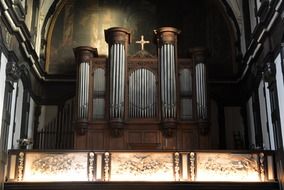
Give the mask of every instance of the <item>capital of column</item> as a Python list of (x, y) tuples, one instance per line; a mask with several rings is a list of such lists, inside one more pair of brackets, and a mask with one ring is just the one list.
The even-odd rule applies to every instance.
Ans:
[(94, 57), (98, 57), (98, 55), (97, 48), (93, 48), (88, 46), (81, 46), (77, 47), (73, 49), (77, 63), (80, 64), (80, 63), (89, 61), (90, 59)]
[(202, 47), (195, 47), (197, 48), (193, 48), (189, 50), (190, 56), (194, 59), (192, 60), (196, 63), (204, 63), (205, 65), (206, 61), (206, 58), (208, 54), (208, 50), (206, 48)]
[(155, 30), (154, 31), (154, 32), (156, 39), (157, 44), (161, 45), (162, 44), (176, 44), (177, 40), (177, 35), (180, 34), (181, 31), (173, 27), (162, 27)]
[(106, 30), (105, 31), (105, 40), (109, 45), (117, 43), (122, 44), (130, 44), (131, 40), (130, 36), (130, 32), (126, 29), (122, 27), (113, 27)]

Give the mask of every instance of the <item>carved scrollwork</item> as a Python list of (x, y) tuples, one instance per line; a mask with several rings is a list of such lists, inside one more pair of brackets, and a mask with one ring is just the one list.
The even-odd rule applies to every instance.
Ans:
[(193, 181), (195, 180), (195, 153), (194, 152), (190, 152), (190, 180)]
[(265, 177), (264, 170), (265, 172), (264, 165), (264, 157), (265, 159), (264, 154), (262, 151), (259, 155), (260, 171), (259, 170), (260, 174), (260, 177), (261, 181), (265, 181)]
[(175, 180), (178, 181), (180, 180), (179, 171), (180, 171), (179, 162), (180, 161), (179, 154), (177, 151), (174, 155), (174, 168), (175, 176)]
[(95, 156), (94, 152), (90, 152), (89, 155), (88, 162), (89, 160), (88, 173), (88, 179), (89, 181), (93, 181), (94, 167), (94, 156)]
[(22, 181), (23, 179), (24, 164), (24, 160), (25, 156), (24, 152), (20, 152), (19, 154), (18, 161), (18, 181)]
[(109, 169), (110, 171), (109, 163), (110, 159), (109, 156), (110, 156), (109, 152), (106, 152), (104, 155), (104, 179), (105, 181), (109, 181)]

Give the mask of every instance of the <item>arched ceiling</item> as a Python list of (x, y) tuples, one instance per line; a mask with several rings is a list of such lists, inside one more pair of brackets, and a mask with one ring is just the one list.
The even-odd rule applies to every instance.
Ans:
[[(235, 1), (229, 0), (219, 0), (221, 4), (222, 4), (226, 3), (230, 8), (233, 13), (236, 20), (238, 24), (239, 29), (242, 30), (243, 26), (243, 22), (242, 8), (242, 0), (233, 0)], [(55, 4), (58, 5), (65, 0), (41, 0), (40, 7), (40, 17), (46, 19), (46, 17), (50, 18), (50, 15), (48, 15), (48, 11), (50, 10), (51, 6)], [(228, 17), (230, 17), (229, 14)]]
[[(179, 1), (178, 4), (171, 1), (163, 1), (162, 6), (167, 6), (174, 11), (171, 15), (162, 9), (152, 10), (147, 13), (143, 13), (143, 6), (153, 7), (161, 5), (160, 1), (152, 0), (148, 0), (149, 5), (142, 2), (145, 2), (141, 0), (138, 3), (131, 5), (126, 4), (128, 8), (119, 13), (114, 11), (108, 12), (111, 9), (102, 9), (103, 13), (103, 18), (108, 19), (113, 19), (108, 23), (112, 23), (116, 17), (123, 17), (125, 11), (128, 17), (126, 23), (118, 22), (118, 25), (123, 26), (130, 29), (135, 39), (142, 34), (141, 31), (135, 33), (129, 24), (137, 24), (145, 26), (149, 26), (147, 30), (152, 31), (157, 26), (163, 26), (170, 25), (182, 30), (183, 39), (180, 43), (179, 49), (185, 49), (180, 56), (185, 56), (187, 49), (196, 46), (209, 46), (212, 50), (212, 56), (211, 73), (211, 77), (221, 78), (231, 76), (237, 73), (237, 67), (235, 61), (237, 45), (235, 44), (240, 44), (240, 32), (242, 32), (242, 17), (240, 0), (233, 1), (229, 0), (213, 0), (193, 1), (184, 1)], [(61, 24), (55, 19), (59, 16), (63, 17), (61, 12), (63, 4), (77, 7), (84, 6), (89, 9), (95, 9), (95, 6), (91, 6), (87, 5), (86, 1), (78, 1), (81, 3), (71, 3), (73, 0), (42, 0), (40, 8), (40, 17), (43, 21), (42, 26), (42, 38), (50, 43), (45, 44), (46, 52), (52, 51), (54, 55), (56, 51), (52, 50), (52, 43), (60, 43), (57, 38), (50, 39), (52, 35), (61, 30), (55, 27)], [(72, 46), (87, 45), (93, 46), (98, 48), (100, 55), (105, 55), (106, 47), (96, 41), (95, 45), (86, 43), (91, 42), (92, 39), (82, 37), (88, 36), (86, 32), (91, 28), (84, 28), (86, 22), (99, 23), (94, 16), (92, 21), (87, 15), (88, 21), (81, 20), (81, 28), (75, 33), (81, 32), (80, 40), (84, 40), (81, 44), (76, 38), (72, 40), (73, 45), (70, 45), (69, 58), (72, 53)], [(50, 54), (46, 54), (44, 58), (47, 66), (47, 71), (51, 74), (61, 74), (56, 71), (51, 69), (50, 65), (63, 57), (54, 57)], [(124, 6), (126, 0), (114, 1), (116, 6)], [(209, 18), (202, 16), (202, 11), (198, 10), (193, 6), (199, 6), (207, 14)], [(153, 20), (150, 16), (155, 16), (157, 10), (157, 20)], [(199, 21), (191, 21), (196, 17), (202, 17)], [(196, 38), (189, 35), (199, 35), (204, 37)], [(106, 26), (100, 26), (101, 34)], [(193, 24), (190, 27), (184, 22), (190, 22)], [(72, 17), (79, 17), (76, 11)], [(100, 35), (100, 40), (104, 41), (104, 37)], [(60, 51), (65, 48), (57, 46)], [(192, 6), (184, 6), (190, 2)], [(217, 69), (219, 72), (219, 77), (216, 73)], [(166, 21), (161, 17), (167, 17)], [(152, 36), (146, 35), (148, 39)], [(128, 9), (135, 9), (132, 12)], [(62, 51), (58, 53), (62, 56)], [(67, 60), (68, 63), (73, 60)], [(60, 68), (66, 68), (65, 65)], [(109, 1), (103, 0), (104, 3)], [(137, 19), (131, 21), (132, 18)], [(78, 29), (78, 26), (73, 29)], [(220, 39), (223, 43), (220, 44)], [(145, 20), (141, 19), (142, 16)], [(93, 27), (92, 30), (97, 28)], [(114, 27), (110, 25), (109, 27)]]

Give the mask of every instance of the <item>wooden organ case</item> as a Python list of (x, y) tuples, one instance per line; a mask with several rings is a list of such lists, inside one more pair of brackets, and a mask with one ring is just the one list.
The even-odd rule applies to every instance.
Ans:
[(190, 51), (191, 57), (182, 59), (177, 57), (177, 38), (180, 31), (171, 27), (163, 27), (154, 31), (154, 36), (157, 47), (158, 56), (153, 56), (143, 48), (134, 55), (128, 57), (127, 52), (131, 34), (125, 28), (116, 27), (105, 30), (105, 39), (109, 47), (108, 58), (98, 57), (97, 49), (91, 47), (81, 46), (74, 49), (77, 65), (77, 94), (75, 148), (79, 149), (144, 150), (208, 149), (209, 147), (209, 134), (206, 75), (205, 59), (206, 55), (204, 48), (195, 48)]

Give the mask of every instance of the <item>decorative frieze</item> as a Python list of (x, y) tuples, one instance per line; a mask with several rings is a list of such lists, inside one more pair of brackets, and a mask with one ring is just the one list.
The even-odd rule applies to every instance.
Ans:
[[(273, 168), (276, 166), (273, 162), (273, 151), (233, 152), (210, 152), (206, 151), (176, 152), (149, 152), (144, 151), (140, 152), (102, 152), (97, 152), (93, 151), (87, 152), (74, 151), (56, 152), (39, 152), (25, 150), (27, 151), (13, 151), (9, 153), (9, 167), (7, 171), (16, 174), (17, 182), (42, 182), (65, 181), (161, 181), (183, 181), (187, 182), (204, 181), (222, 182), (226, 181), (235, 182), (265, 182), (274, 180)], [(14, 167), (12, 163), (16, 156), (17, 162), (17, 167)], [(15, 181), (14, 175), (9, 174), (6, 176), (13, 176), (7, 181)]]

